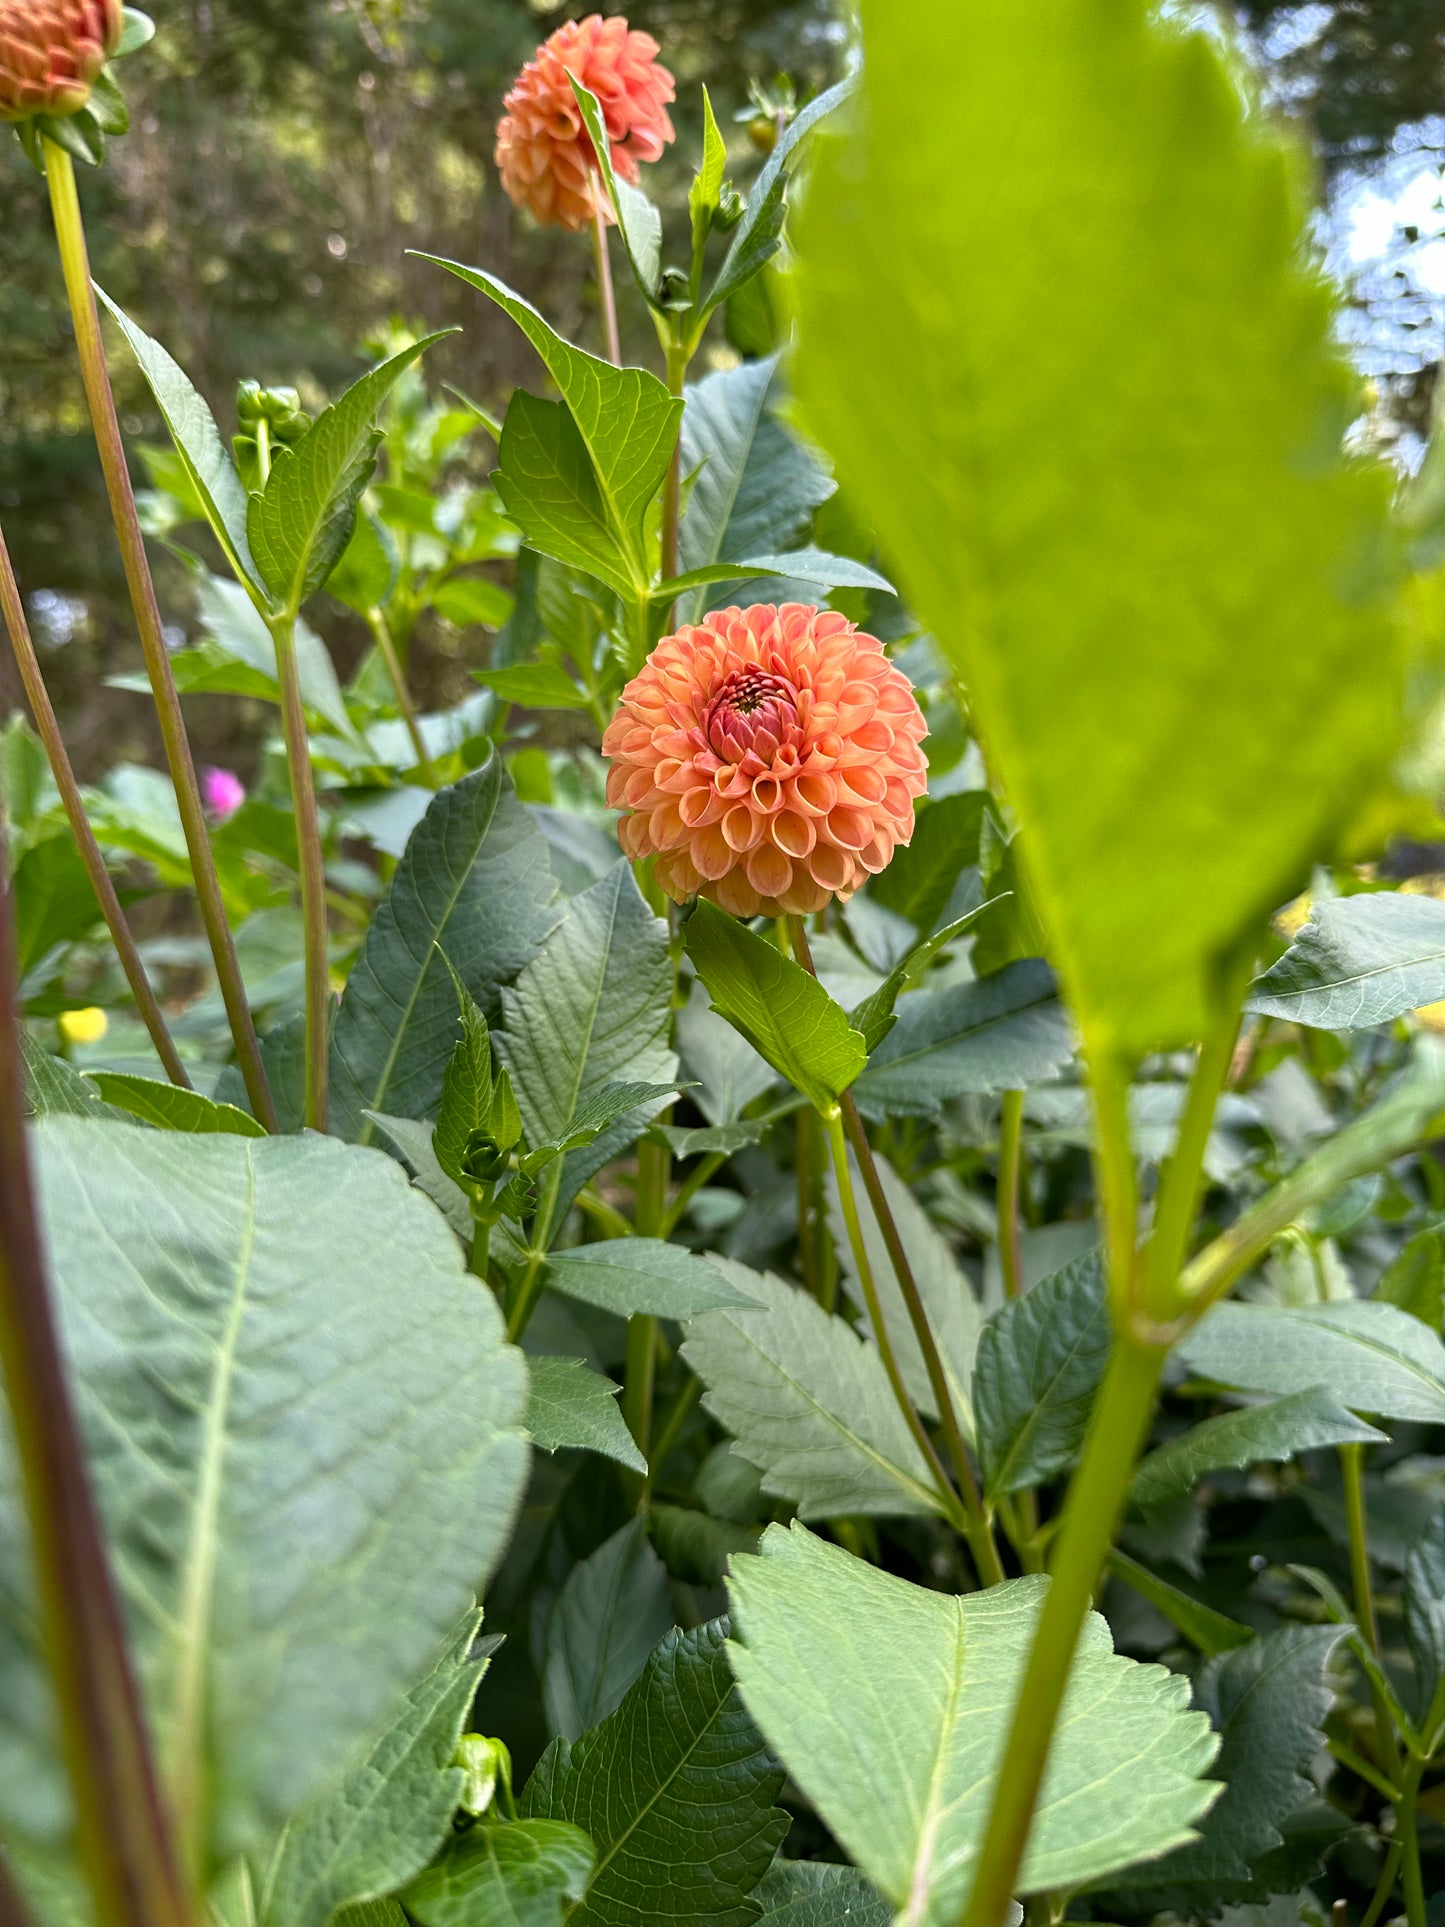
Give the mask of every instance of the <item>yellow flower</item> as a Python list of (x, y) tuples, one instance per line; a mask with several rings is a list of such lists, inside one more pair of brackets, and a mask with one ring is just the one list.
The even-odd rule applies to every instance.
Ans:
[(108, 1019), (104, 1010), (98, 1007), (87, 1007), (62, 1013), (58, 1020), (60, 1033), (66, 1043), (72, 1045), (84, 1045), (96, 1043), (104, 1038), (108, 1029)]

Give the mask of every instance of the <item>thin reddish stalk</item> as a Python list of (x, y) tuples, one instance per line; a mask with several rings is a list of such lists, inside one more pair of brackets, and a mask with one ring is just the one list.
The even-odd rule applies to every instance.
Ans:
[(82, 802), (79, 786), (67, 753), (34, 646), (19, 589), (3, 534), (0, 530), (0, 604), (21, 678), (79, 854), (84, 864), (144, 1024), (170, 1081), (188, 1089), (191, 1083), (176, 1050)]

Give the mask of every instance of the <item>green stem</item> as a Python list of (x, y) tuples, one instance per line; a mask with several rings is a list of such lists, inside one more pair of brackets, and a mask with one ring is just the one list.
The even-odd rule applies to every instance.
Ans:
[(12, 901), (4, 864), (0, 862), (0, 1359), (30, 1532), (41, 1625), (75, 1809), (80, 1858), (100, 1927), (185, 1927), (190, 1915), (130, 1664), (109, 1565), (93, 1500), (45, 1272), (25, 1127)]
[[(669, 581), (678, 574), (682, 457), (680, 433), (674, 445), (664, 487), (661, 532), (661, 573), (663, 581)], [(666, 372), (668, 391), (674, 397), (683, 393), (689, 357), (686, 347), (675, 339), (668, 344), (666, 352)]]
[(810, 1295), (822, 1302), (818, 1233), (822, 1214), (817, 1167), (818, 1136), (816, 1115), (811, 1106), (804, 1106), (797, 1114), (795, 1130), (795, 1173), (798, 1252), (804, 1287)]
[(1202, 1048), (1188, 1088), (1174, 1149), (1162, 1170), (1156, 1202), (1153, 1228), (1145, 1258), (1144, 1303), (1150, 1315), (1162, 1321), (1177, 1315), (1180, 1275), (1197, 1212), (1208, 1141), (1219, 1096), (1229, 1071), (1238, 1031), (1238, 1017), (1232, 1014), (1218, 1024)]
[(188, 737), (168, 656), (106, 367), (73, 168), (69, 155), (47, 137), (43, 142), (46, 175), (64, 277), (88, 405), (194, 879), (199, 907), (209, 940), (240, 1069), (255, 1117), (274, 1133), (279, 1128), (226, 915)]
[(661, 1470), (676, 1444), (687, 1418), (699, 1400), (703, 1388), (696, 1376), (690, 1376), (674, 1400), (657, 1434), (649, 1459), (649, 1469), (645, 1489), (645, 1498), (650, 1496), (656, 1473)]
[(1019, 1213), (1019, 1199), (1022, 1162), (1022, 1131), (1024, 1094), (1022, 1090), (1008, 1090), (1003, 1093), (1001, 1106), (997, 1185), (997, 1242), (1006, 1297), (1019, 1297), (1024, 1290)]
[(726, 1160), (726, 1153), (714, 1152), (702, 1156), (678, 1188), (665, 1213), (657, 1235), (664, 1238), (670, 1237), (697, 1193), (721, 1167)]
[(374, 605), (367, 612), (367, 622), (389, 678), (411, 742), (419, 771), (426, 786), (432, 789), (438, 788), (438, 778), (425, 743), (415, 706), (411, 697), (397, 651), (383, 609)]
[[(1363, 1473), (1363, 1445), (1349, 1444), (1337, 1448), (1343, 1486), (1354, 1609), (1360, 1632), (1375, 1660), (1380, 1661), (1380, 1642), (1369, 1557), (1367, 1517)], [(1376, 1745), (1380, 1763), (1395, 1785), (1401, 1785), (1402, 1764), (1392, 1717), (1382, 1689), (1372, 1673), (1366, 1673), (1375, 1719)]]
[(615, 1207), (589, 1186), (579, 1192), (577, 1202), (580, 1209), (598, 1225), (609, 1239), (627, 1238), (635, 1235), (635, 1226)]
[(321, 1133), (327, 1130), (330, 1009), (329, 944), (324, 857), (295, 642), (295, 617), (285, 614), (271, 624), (275, 646), (288, 770), (299, 857), (305, 969), (305, 1117), (308, 1127)]
[(1408, 1927), (1427, 1927), (1427, 1903), (1424, 1887), (1418, 1833), (1417, 1802), (1425, 1761), (1417, 1759), (1412, 1761), (1405, 1775), (1401, 1798), (1396, 1808), (1396, 1830), (1403, 1861), (1403, 1889)]
[(593, 237), (595, 273), (604, 334), (606, 358), (615, 366), (621, 365), (621, 348), (606, 223), (604, 216), (604, 197), (599, 180), (595, 183)]
[[(652, 1408), (656, 1369), (657, 1319), (641, 1313), (629, 1319), (622, 1405), (623, 1415), (642, 1453), (647, 1457), (652, 1425)], [(671, 1159), (666, 1145), (644, 1136), (637, 1146), (637, 1183), (635, 1221), (637, 1236), (660, 1237), (666, 1214)]]
[(72, 834), (145, 1027), (169, 1080), (180, 1087), (190, 1088), (190, 1080), (175, 1047), (86, 812), (32, 640), (20, 592), (3, 535), (0, 530), (0, 603), (16, 662)]
[(1391, 1844), (1385, 1856), (1373, 1897), (1358, 1927), (1375, 1927), (1394, 1890), (1396, 1879), (1403, 1854), (1403, 1846), (1398, 1836)]
[(1391, 1783), (1373, 1766), (1345, 1742), (1326, 1736), (1326, 1746), (1331, 1755), (1363, 1781), (1370, 1785), (1392, 1806), (1398, 1803), (1402, 1796), (1400, 1787)]
[(1045, 1602), (1016, 1704), (964, 1921), (967, 1927), (1001, 1927), (1013, 1896), (1037, 1796), (1081, 1630), (1122, 1512), (1135, 1463), (1147, 1432), (1166, 1348), (1142, 1342), (1126, 1325), (1118, 1330), (1078, 1471), (1071, 1482)]
[[(473, 1234), (469, 1265), (472, 1273), (485, 1282), (488, 1276), (490, 1238), (493, 1221), (490, 1216), (474, 1215)], [(490, 1205), (490, 1198), (485, 1203)]]
[(1130, 1140), (1127, 1103), (1129, 1080), (1122, 1062), (1103, 1052), (1089, 1068), (1095, 1109), (1095, 1184), (1104, 1223), (1104, 1238), (1110, 1295), (1116, 1327), (1126, 1322), (1134, 1302), (1138, 1204), (1136, 1172)]

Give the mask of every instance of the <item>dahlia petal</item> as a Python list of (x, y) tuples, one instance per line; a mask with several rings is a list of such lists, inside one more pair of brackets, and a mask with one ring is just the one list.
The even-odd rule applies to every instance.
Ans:
[(832, 810), (826, 820), (827, 835), (830, 840), (844, 850), (860, 852), (872, 837), (872, 821), (864, 812), (843, 807)]
[(746, 874), (741, 868), (734, 868), (712, 886), (709, 894), (719, 907), (735, 916), (745, 918), (757, 915), (762, 907), (759, 894), (748, 881)]
[(747, 879), (761, 897), (777, 897), (790, 888), (793, 876), (793, 866), (790, 860), (771, 843), (760, 843), (748, 856), (746, 864)]
[(790, 858), (798, 860), (806, 859), (814, 847), (817, 840), (816, 822), (809, 817), (787, 809), (782, 809), (769, 822), (769, 834), (773, 843)]

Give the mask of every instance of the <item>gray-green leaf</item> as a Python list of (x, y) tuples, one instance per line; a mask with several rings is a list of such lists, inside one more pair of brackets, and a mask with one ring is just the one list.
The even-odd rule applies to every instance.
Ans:
[(719, 1307), (746, 1307), (757, 1301), (733, 1281), (737, 1270), (693, 1254), (680, 1245), (648, 1237), (626, 1237), (551, 1252), (546, 1263), (546, 1283), (566, 1295), (624, 1317), (643, 1314), (683, 1321)]
[(1302, 1451), (1351, 1443), (1379, 1443), (1387, 1436), (1354, 1416), (1326, 1386), (1318, 1385), (1270, 1403), (1220, 1414), (1201, 1423), (1147, 1456), (1137, 1468), (1130, 1490), (1131, 1503), (1147, 1512), (1193, 1489), (1210, 1471), (1289, 1460)]
[(647, 1465), (623, 1419), (615, 1401), (620, 1387), (576, 1358), (533, 1355), (528, 1358), (529, 1388), (525, 1425), (535, 1444), (544, 1450), (581, 1449), (595, 1451), (639, 1473), (646, 1473)]
[(1070, 1465), (1081, 1446), (1110, 1348), (1111, 1330), (1103, 1269), (1097, 1252), (1073, 1261), (1022, 1296), (1005, 1303), (990, 1319), (979, 1340), (973, 1387), (979, 1446), (986, 1490), (990, 1498), (1035, 1486)]
[(1445, 1348), (1440, 1337), (1407, 1313), (1387, 1304), (1365, 1299), (1294, 1308), (1229, 1303), (1216, 1306), (1182, 1342), (1179, 1351), (1195, 1373), (1241, 1389), (1279, 1395), (1327, 1385), (1353, 1411), (1436, 1424), (1445, 1422)]
[(674, 1624), (666, 1571), (648, 1541), (644, 1520), (635, 1517), (572, 1569), (554, 1605), (548, 1622), (542, 1672), (543, 1698), (550, 1733), (573, 1742), (613, 1712), (641, 1674), (652, 1651)]
[(503, 1824), (482, 1824), (454, 1837), (434, 1864), (408, 1887), (403, 1897), (407, 1912), (428, 1927), (562, 1927), (568, 1903), (581, 1899), (595, 1863), (595, 1851), (586, 1834), (568, 1823), (546, 1820), (527, 1820)]
[(753, 1892), (764, 1911), (757, 1927), (889, 1927), (894, 1913), (875, 1888), (852, 1867), (817, 1861), (787, 1861), (779, 1858)]
[(1352, 1030), (1384, 1023), (1416, 1007), (1445, 999), (1445, 904), (1427, 896), (1384, 892), (1318, 900), (1288, 951), (1254, 983), (1246, 1008), (1252, 1013), (1281, 1018), (1324, 1029)]

